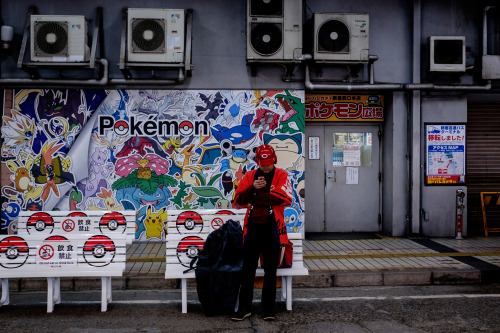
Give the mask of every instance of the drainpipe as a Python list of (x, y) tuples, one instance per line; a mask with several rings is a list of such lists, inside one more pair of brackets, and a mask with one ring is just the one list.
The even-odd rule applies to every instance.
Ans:
[(103, 69), (102, 77), (99, 79), (90, 79), (86, 80), (68, 79), (0, 79), (0, 86), (13, 87), (43, 86), (57, 87), (61, 87), (68, 88), (68, 86), (106, 86), (108, 83), (108, 62), (106, 58), (103, 58), (94, 60), (102, 65)]
[[(309, 65), (306, 61), (305, 66), (305, 88), (309, 90), (344, 90), (349, 91), (353, 90), (358, 91), (369, 91), (392, 90), (400, 90), (403, 88), (403, 84), (375, 84), (373, 77), (374, 70), (373, 69), (373, 62), (377, 60), (379, 56), (371, 55), (369, 57), (369, 71), (370, 79), (369, 77), (370, 84), (346, 84), (342, 83), (336, 84), (315, 84), (311, 82)], [(303, 55), (304, 60), (308, 60), (312, 59), (312, 55), (308, 54)]]
[[(410, 189), (409, 198), (409, 225), (407, 225), (407, 231), (411, 234), (419, 234), (421, 230), (421, 203), (422, 199), (421, 186), (421, 123), (421, 93), (418, 88), (409, 94), (410, 104), (409, 112), (408, 141), (408, 152), (410, 156), (409, 165), (409, 185)], [(412, 85), (420, 86), (420, 75), (421, 69), (420, 65), (421, 59), (420, 49), (421, 33), (421, 0), (413, 0), (413, 7), (412, 66)]]
[(128, 86), (133, 85), (138, 87), (142, 85), (145, 86), (154, 86), (169, 85), (182, 84), (185, 80), (185, 76), (182, 68), (179, 68), (178, 79), (111, 79), (109, 83), (111, 85), (124, 86)]

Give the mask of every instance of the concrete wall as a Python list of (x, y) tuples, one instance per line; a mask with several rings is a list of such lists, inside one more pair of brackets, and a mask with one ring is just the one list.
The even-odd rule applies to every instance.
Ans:
[[(461, 189), (467, 194), (467, 186), (428, 186), (422, 185), (422, 209), (428, 212), (429, 217), (427, 221), (422, 218), (422, 234), (430, 236), (451, 236), (455, 234), (456, 216), (456, 190)], [(435, 97), (422, 99), (422, 123), (431, 122), (449, 122), (454, 123), (467, 121), (467, 101), (464, 97), (450, 98)], [(425, 172), (425, 141), (422, 141), (422, 180), (424, 180)], [(467, 212), (465, 208), (464, 215), (464, 230), (466, 235), (467, 225)], [(425, 129), (422, 125), (422, 136), (425, 137)]]
[[(123, 75), (118, 68), (120, 41), (122, 25), (122, 8), (170, 8), (193, 9), (193, 76), (180, 85), (155, 87), (160, 89), (304, 89), (304, 65), (297, 66), (287, 82), (281, 80), (285, 70), (279, 66), (261, 66), (254, 77), (246, 63), (246, 0), (171, 0), (167, 2), (159, 0), (81, 1), (69, 1), (46, 0), (42, 1), (24, 0), (9, 1), (3, 0), (0, 5), (2, 23), (15, 28), (15, 40), (12, 54), (2, 53), (1, 58), (1, 78), (29, 78), (28, 74), (17, 68), (16, 63), (27, 13), (30, 5), (37, 5), (39, 14), (73, 14), (84, 15), (93, 21), (97, 5), (103, 7), (104, 47), (102, 56), (110, 61), (110, 78), (122, 79)], [(312, 18), (314, 12), (364, 12), (370, 14), (370, 53), (379, 57), (375, 64), (375, 82), (412, 83), (412, 52), (413, 2), (405, 0), (354, 0), (350, 1), (330, 0), (306, 0), (304, 8), (304, 53), (310, 53), (312, 42)], [(407, 100), (409, 91), (401, 92), (388, 92), (386, 96), (387, 110), (383, 143), (383, 231), (395, 235), (406, 234), (409, 202), (408, 187), (408, 160), (407, 119), (409, 108)], [(432, 82), (443, 79), (427, 73), (427, 38), (432, 35), (465, 35), (468, 48), (468, 64), (477, 64), (477, 59), (481, 54), (482, 12), (485, 5), (493, 5), (497, 1), (439, 0), (421, 0), (421, 62), (423, 82)], [(421, 230), (423, 235), (453, 235), (454, 230), (451, 224), (455, 187), (426, 187), (422, 185), (422, 207), (431, 213), (428, 221), (412, 221), (422, 224)], [(466, 97), (458, 99), (448, 92), (442, 92), (438, 98), (422, 93), (422, 121), (466, 121)], [(327, 80), (341, 82), (345, 80), (366, 82), (368, 77), (367, 66), (321, 68), (312, 66), (311, 80)], [(467, 73), (446, 78), (447, 83), (471, 84), (476, 81), (473, 71)], [(328, 91), (338, 93), (343, 91)]]

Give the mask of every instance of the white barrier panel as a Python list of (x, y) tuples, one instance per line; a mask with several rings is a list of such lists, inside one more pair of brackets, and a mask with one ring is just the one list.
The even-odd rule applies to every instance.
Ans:
[(32, 212), (26, 211), (20, 213), (18, 220), (18, 235), (51, 235), (58, 234), (62, 235), (77, 234), (105, 234), (109, 235), (120, 234), (126, 234), (128, 243), (135, 239), (136, 217), (136, 211), (44, 211)]

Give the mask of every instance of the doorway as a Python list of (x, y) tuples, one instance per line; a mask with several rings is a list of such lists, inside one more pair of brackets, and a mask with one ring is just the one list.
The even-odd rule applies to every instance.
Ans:
[(381, 127), (377, 125), (337, 125), (311, 124), (306, 127), (306, 175), (305, 198), (306, 202), (305, 225), (306, 232), (377, 232), (381, 230), (381, 152), (380, 135)]

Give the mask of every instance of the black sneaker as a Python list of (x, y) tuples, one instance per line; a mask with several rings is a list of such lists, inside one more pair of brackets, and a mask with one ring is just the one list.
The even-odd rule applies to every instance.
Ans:
[(237, 310), (239, 311), (235, 312), (231, 318), (231, 320), (236, 321), (241, 321), (245, 319), (246, 318), (251, 316), (251, 312), (247, 310)]
[(270, 312), (264, 312), (263, 315), (262, 319), (266, 321), (271, 321), (275, 320), (275, 316), (274, 313)]

